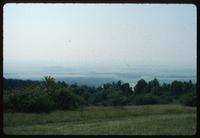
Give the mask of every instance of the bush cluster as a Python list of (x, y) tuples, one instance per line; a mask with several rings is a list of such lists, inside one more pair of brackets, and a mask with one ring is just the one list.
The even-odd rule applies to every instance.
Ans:
[[(137, 82), (137, 83), (133, 90), (128, 83), (124, 83), (120, 81), (116, 82), (108, 83), (98, 87), (90, 87), (85, 85), (79, 86), (76, 84), (69, 85), (64, 82), (57, 81), (51, 77), (45, 77), (44, 80), (39, 83), (34, 82), (34, 85), (31, 84), (25, 87), (21, 87), (23, 82), (27, 85), (26, 80), (16, 84), (20, 84), (20, 86), (14, 85), (13, 86), (13, 82), (18, 80), (12, 80), (11, 86), (8, 87), (10, 89), (4, 88), (4, 111), (25, 112), (48, 112), (59, 109), (62, 110), (74, 110), (82, 106), (87, 105), (118, 106), (136, 104), (134, 105), (157, 104), (166, 104), (174, 102), (178, 102), (184, 105), (189, 106), (196, 106), (196, 85), (190, 81), (188, 82), (174, 81), (170, 84), (165, 83), (161, 85), (157, 79), (152, 80), (148, 82), (142, 79)], [(8, 86), (9, 84), (9, 80), (6, 80)]]
[(12, 92), (5, 95), (4, 96), (4, 109), (8, 111), (25, 112), (47, 112), (52, 111), (54, 106), (54, 102), (50, 96), (46, 93), (42, 91), (42, 90), (38, 88), (29, 87), (24, 89), (18, 90), (13, 90)]
[[(78, 95), (74, 94), (73, 90), (67, 87), (63, 87), (60, 83), (56, 83), (52, 78), (48, 78), (46, 81), (53, 81), (53, 83), (51, 82), (51, 85), (45, 85), (43, 84), (47, 84), (43, 81), (40, 86), (42, 87), (36, 87), (32, 86), (20, 89), (14, 89), (8, 92), (8, 89), (4, 94), (4, 110), (6, 111), (19, 112), (49, 112), (53, 110), (61, 109), (64, 110), (69, 110), (67, 109), (73, 110), (79, 107), (85, 103), (84, 99)], [(53, 80), (49, 80), (49, 79), (51, 79)], [(52, 86), (57, 86), (55, 87)]]
[(190, 92), (185, 94), (180, 97), (180, 103), (186, 106), (196, 106), (197, 104), (197, 99), (196, 94), (193, 90), (193, 92)]

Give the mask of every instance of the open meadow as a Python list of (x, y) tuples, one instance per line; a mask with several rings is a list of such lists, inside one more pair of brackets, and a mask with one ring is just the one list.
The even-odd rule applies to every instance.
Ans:
[(176, 104), (169, 104), (163, 105), (149, 105), (127, 106), (120, 106), (116, 107), (108, 106), (91, 106), (85, 107), (81, 109), (73, 111), (56, 111), (49, 113), (14, 113), (4, 112), (4, 133), (10, 135), (20, 134), (23, 135), (88, 135), (194, 135), (196, 132), (196, 107), (191, 107), (183, 106)]

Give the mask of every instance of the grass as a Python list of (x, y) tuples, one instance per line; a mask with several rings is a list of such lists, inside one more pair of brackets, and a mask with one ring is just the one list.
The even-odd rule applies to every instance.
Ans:
[(86, 107), (81, 111), (57, 111), (50, 113), (4, 113), (4, 133), (11, 135), (19, 134), (24, 135), (35, 135), (33, 134), (44, 135), (92, 135), (194, 135), (196, 132), (196, 108), (192, 107), (187, 107), (179, 105), (171, 104), (169, 105), (150, 105), (136, 106), (108, 107), (104, 107), (100, 106), (98, 107), (92, 106)]

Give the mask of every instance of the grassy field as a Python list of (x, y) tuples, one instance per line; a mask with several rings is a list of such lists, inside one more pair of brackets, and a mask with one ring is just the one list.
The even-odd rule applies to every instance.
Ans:
[(57, 111), (50, 113), (42, 113), (38, 114), (34, 113), (4, 113), (4, 133), (10, 135), (14, 134), (31, 135), (38, 134), (49, 135), (194, 135), (196, 132), (196, 108), (192, 107), (186, 107), (179, 105), (146, 105), (142, 106), (134, 106), (112, 107), (98, 107), (92, 106), (86, 107), (82, 110), (76, 111)]

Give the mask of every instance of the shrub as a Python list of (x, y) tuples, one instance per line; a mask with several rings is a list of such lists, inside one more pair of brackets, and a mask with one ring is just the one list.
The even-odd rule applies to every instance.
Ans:
[(48, 112), (54, 109), (54, 103), (52, 99), (46, 93), (42, 91), (38, 88), (29, 87), (24, 89), (14, 91), (9, 94), (5, 95), (4, 96), (4, 110), (8, 111), (23, 112)]
[(55, 93), (52, 95), (52, 99), (53, 97), (55, 104), (56, 102), (56, 107), (59, 109), (65, 109), (63, 110), (71, 109), (69, 110), (75, 109), (84, 104), (85, 104), (85, 102), (83, 98), (74, 94), (72, 90), (69, 88), (61, 88), (57, 89)]
[(172, 99), (173, 101), (172, 97), (166, 95), (163, 95), (159, 96), (159, 98), (158, 103), (163, 104), (167, 104), (172, 103)]
[(196, 106), (197, 102), (196, 94), (193, 90), (193, 92), (189, 92), (185, 94), (180, 97), (180, 102), (182, 105), (189, 106)]
[(140, 105), (151, 104), (155, 104), (159, 103), (159, 97), (151, 94), (147, 94), (145, 95), (141, 95), (135, 96), (133, 100), (133, 104)]

